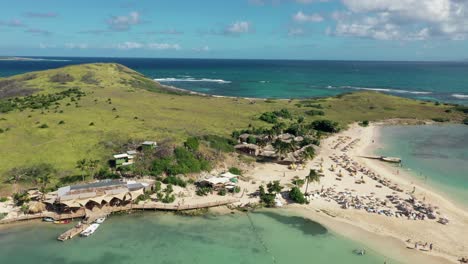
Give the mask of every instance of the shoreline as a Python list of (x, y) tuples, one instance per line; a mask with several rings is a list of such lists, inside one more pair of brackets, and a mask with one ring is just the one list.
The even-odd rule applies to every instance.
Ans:
[[(442, 198), (446, 200), (456, 206), (468, 211), (468, 205), (464, 205), (461, 200), (459, 200), (452, 196), (449, 192), (451, 189), (456, 192), (461, 192), (462, 190), (449, 186), (445, 185), (434, 180), (425, 181), (418, 176), (417, 172), (410, 169), (411, 168), (404, 167), (400, 169), (400, 177), (407, 181), (414, 183), (420, 187), (434, 194), (438, 194)], [(382, 141), (381, 134), (381, 128), (388, 126), (392, 126), (394, 125), (385, 124), (385, 122), (380, 122), (382, 123), (378, 123), (378, 127), (375, 127), (373, 132), (375, 136), (375, 140), (374, 147), (369, 145), (365, 151), (375, 154), (375, 151), (385, 147), (385, 145)], [(390, 164), (381, 163), (389, 170), (393, 170), (398, 169)], [(430, 126), (444, 126), (444, 124), (435, 123), (431, 123)]]
[[(464, 229), (468, 221), (468, 213), (451, 202), (435, 191), (427, 189), (415, 183), (407, 182), (405, 173), (396, 174), (393, 168), (387, 164), (379, 161), (360, 158), (358, 156), (371, 153), (374, 145), (372, 141), (375, 137), (379, 127), (374, 125), (367, 128), (361, 128), (354, 125), (348, 130), (341, 133), (346, 134), (358, 134), (362, 141), (349, 154), (365, 166), (397, 182), (406, 189), (416, 186), (417, 190), (415, 196), (419, 197), (423, 195), (429, 201), (439, 205), (442, 210), (454, 220), (458, 222), (456, 228), (452, 222), (446, 226), (434, 222), (403, 220), (409, 222), (404, 223), (397, 219), (368, 214), (364, 212), (351, 209), (346, 210), (329, 206), (319, 206), (333, 212), (337, 217), (331, 217), (314, 211), (318, 209), (313, 206), (315, 199), (306, 209), (302, 208), (292, 209), (294, 211), (301, 212), (306, 216), (354, 240), (360, 231), (347, 231), (351, 225), (354, 228), (365, 232), (366, 236), (358, 235), (359, 238), (365, 237), (368, 245), (379, 248), (381, 252), (399, 252), (392, 257), (398, 260), (411, 263), (444, 263), (448, 261), (456, 263), (458, 258), (464, 253), (463, 249), (468, 247), (468, 243), (458, 246), (458, 250), (451, 249), (452, 243), (463, 242), (463, 238), (468, 234)], [(413, 241), (433, 241), (438, 249), (430, 253), (424, 253), (413, 250), (408, 250), (405, 241), (409, 238)], [(451, 225), (451, 232), (443, 231)], [(390, 244), (385, 238), (390, 238), (394, 241)], [(321, 152), (318, 157), (323, 158), (325, 153)], [(404, 228), (405, 224), (412, 226)], [(406, 261), (410, 258), (415, 261)], [(371, 235), (374, 239), (368, 239)], [(313, 161), (310, 166), (314, 167)], [(447, 239), (448, 234), (451, 238)]]

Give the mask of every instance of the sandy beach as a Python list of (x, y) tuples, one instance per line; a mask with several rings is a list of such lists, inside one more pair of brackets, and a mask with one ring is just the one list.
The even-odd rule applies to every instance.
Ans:
[[(396, 167), (382, 161), (360, 157), (372, 154), (377, 143), (379, 124), (363, 128), (354, 124), (349, 129), (322, 141), (319, 155), (301, 170), (290, 170), (285, 166), (274, 164), (258, 164), (247, 174), (251, 179), (251, 185), (242, 186), (252, 193), (258, 184), (265, 184), (273, 180), (280, 180), (283, 185), (288, 186), (294, 177), (304, 178), (311, 168), (324, 171), (319, 184), (310, 184), (308, 192), (314, 194), (309, 205), (287, 205), (286, 208), (320, 223), (335, 232), (364, 243), (396, 260), (407, 263), (458, 263), (458, 259), (468, 253), (468, 229), (468, 213), (451, 202), (435, 191), (426, 189), (411, 181), (411, 175), (406, 175)], [(415, 204), (429, 204), (434, 207), (435, 220), (416, 214), (412, 217), (395, 214), (394, 203), (401, 205), (408, 199), (414, 199)], [(345, 162), (363, 170), (368, 174), (360, 172), (351, 173), (339, 165)], [(449, 223), (445, 226), (436, 220), (441, 217), (449, 219)], [(348, 197), (358, 197), (359, 204), (355, 205), (355, 200)], [(242, 202), (246, 203), (250, 200), (243, 197)], [(376, 209), (369, 209), (369, 203)], [(379, 181), (372, 177), (378, 177)]]

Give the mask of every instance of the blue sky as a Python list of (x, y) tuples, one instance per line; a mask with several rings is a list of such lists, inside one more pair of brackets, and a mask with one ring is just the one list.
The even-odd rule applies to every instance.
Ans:
[(77, 1), (55, 0), (18, 0), (12, 1), (0, 0), (0, 56), (94, 56), (195, 58), (316, 59), (371, 60), (456, 60), (468, 58), (468, 1), (460, 0), (196, 0), (153, 0), (127, 1), (83, 0)]

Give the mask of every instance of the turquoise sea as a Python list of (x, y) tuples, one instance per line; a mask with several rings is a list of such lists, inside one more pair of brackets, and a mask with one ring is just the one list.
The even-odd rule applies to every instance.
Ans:
[(467, 208), (468, 194), (468, 126), (464, 125), (426, 125), (422, 126), (389, 126), (381, 128), (380, 140), (384, 146), (377, 150), (377, 154), (391, 156), (401, 157), (403, 160), (403, 168), (411, 172), (413, 180), (443, 192), (451, 199), (457, 203)]
[(348, 240), (330, 232), (321, 225), (303, 218), (269, 211), (249, 214), (238, 213), (234, 215), (191, 217), (174, 215), (169, 213), (147, 212), (130, 215), (112, 216), (89, 238), (78, 238), (65, 242), (56, 241), (57, 235), (65, 230), (66, 226), (43, 223), (31, 225), (24, 225), (6, 229), (0, 229), (0, 263), (17, 264), (33, 263), (50, 264), (78, 264), (82, 263), (117, 264), (200, 263), (204, 264), (219, 263), (245, 263), (265, 264), (280, 263), (311, 263), (320, 264), (337, 263), (358, 264), (397, 263), (367, 248), (367, 254), (361, 257), (353, 253), (354, 248), (366, 248), (358, 242)]
[(102, 58), (57, 57), (31, 61), (0, 61), (0, 77), (75, 64), (99, 62), (113, 62), (120, 63), (140, 72), (164, 84), (208, 94), (244, 97), (275, 98), (298, 98), (328, 96), (361, 90), (373, 90), (405, 97), (439, 101), (462, 104), (468, 104), (468, 62), (399, 62), (377, 61), (313, 61), (279, 60), (169, 59), (129, 58)]

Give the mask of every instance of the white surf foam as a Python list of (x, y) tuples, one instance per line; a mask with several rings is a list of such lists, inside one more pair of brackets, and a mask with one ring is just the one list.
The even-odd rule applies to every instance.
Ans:
[(347, 86), (335, 87), (329, 86), (326, 88), (340, 88), (345, 89), (364, 90), (374, 91), (383, 92), (394, 93), (417, 94), (422, 94), (420, 95), (427, 94), (432, 94), (432, 92), (422, 91), (401, 90), (397, 89), (383, 88), (373, 88), (361, 87)]
[(468, 99), (468, 95), (460, 94), (452, 94), (451, 96), (456, 98), (459, 99)]
[(223, 84), (231, 83), (232, 82), (220, 79), (216, 79), (202, 78), (198, 79), (190, 77), (186, 78), (158, 78), (154, 79), (155, 81), (162, 82), (211, 82)]

